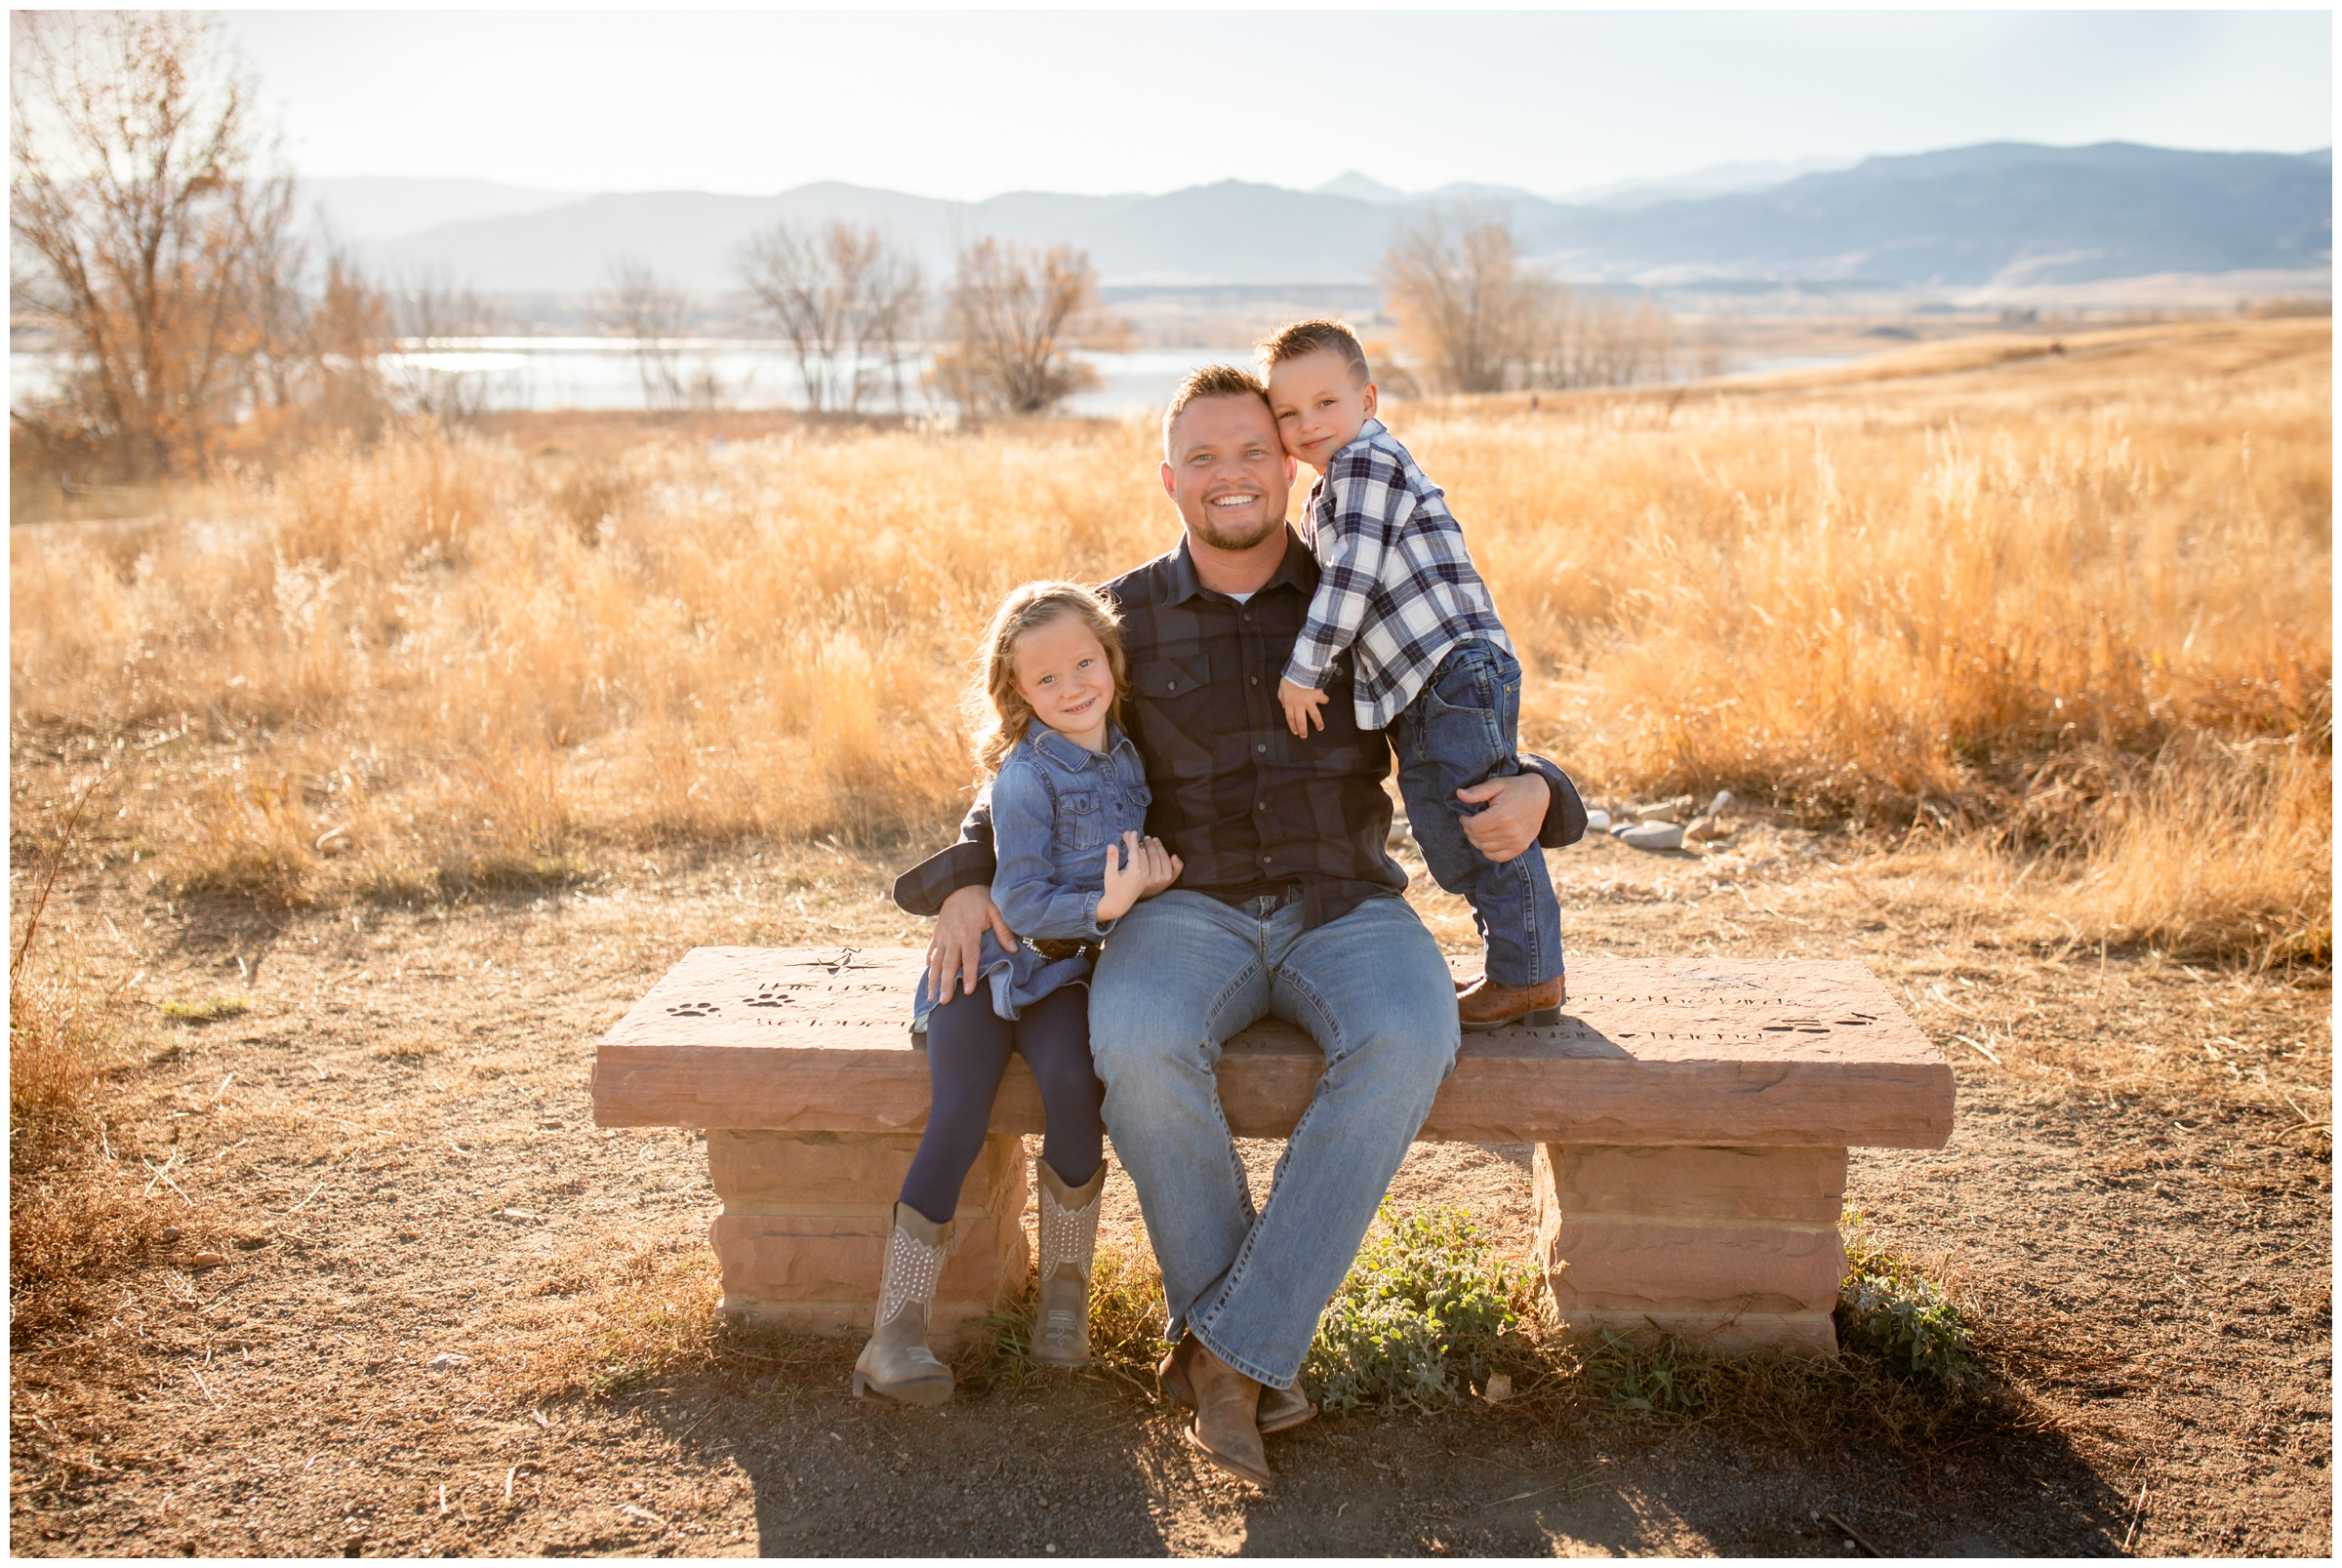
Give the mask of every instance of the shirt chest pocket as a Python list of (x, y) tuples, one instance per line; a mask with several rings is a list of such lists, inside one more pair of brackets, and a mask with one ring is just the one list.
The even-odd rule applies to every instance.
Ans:
[(1158, 659), (1136, 663), (1130, 671), (1133, 730), (1151, 769), (1159, 769), (1173, 780), (1193, 781), (1208, 777), (1212, 770), (1214, 742), (1221, 733), (1242, 726), (1242, 716), (1219, 712), (1212, 687), (1213, 669), (1210, 658), (1198, 652), (1183, 659)]
[(1063, 790), (1058, 796), (1054, 829), (1055, 842), (1061, 848), (1077, 851), (1102, 849), (1107, 839), (1108, 815), (1103, 794), (1095, 788)]
[(1148, 812), (1152, 800), (1151, 790), (1143, 783), (1123, 787), (1118, 796), (1118, 805), (1115, 814), (1123, 830), (1138, 830), (1144, 836)]
[(1149, 701), (1175, 703), (1200, 695), (1211, 681), (1211, 664), (1208, 657), (1200, 654), (1182, 660), (1154, 660), (1138, 664), (1130, 672), (1131, 689), (1136, 696)]

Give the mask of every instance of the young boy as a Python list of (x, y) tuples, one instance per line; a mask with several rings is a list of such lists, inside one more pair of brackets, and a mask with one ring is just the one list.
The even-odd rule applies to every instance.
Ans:
[(1302, 532), (1322, 566), (1321, 578), (1277, 693), (1289, 726), (1298, 737), (1319, 728), (1334, 660), (1352, 649), (1358, 727), (1386, 730), (1399, 762), (1399, 784), (1415, 838), (1438, 885), (1469, 900), (1486, 949), (1485, 974), (1459, 992), (1463, 1026), (1482, 1030), (1514, 1023), (1557, 1024), (1565, 990), (1557, 906), (1541, 851), (1534, 848), (1500, 865), (1480, 854), (1462, 830), (1463, 818), (1483, 808), (1458, 800), (1457, 790), (1522, 771), (1516, 754), (1520, 665), (1442, 494), (1377, 419), (1378, 393), (1356, 337), (1340, 322), (1316, 320), (1289, 325), (1258, 346), (1284, 450), (1319, 474), (1308, 495)]

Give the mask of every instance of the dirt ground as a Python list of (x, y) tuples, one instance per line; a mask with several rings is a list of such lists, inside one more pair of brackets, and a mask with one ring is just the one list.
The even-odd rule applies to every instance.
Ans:
[[(2329, 1554), (2331, 1548), (2329, 977), (2194, 970), (2153, 956), (2009, 942), (1916, 863), (1797, 833), (1753, 832), (1717, 858), (1642, 856), (1604, 839), (1553, 857), (1578, 950), (1861, 956), (1878, 970), (1957, 1065), (1959, 1119), (1943, 1151), (1856, 1150), (1849, 1193), (1876, 1234), (1948, 1284), (2040, 1419), (2038, 1431), (1914, 1457), (1694, 1424), (1543, 1424), (1500, 1405), (1422, 1419), (1324, 1419), (1270, 1442), (1280, 1485), (1264, 1499), (1194, 1464), (1170, 1414), (1103, 1376), (992, 1382), (933, 1412), (852, 1400), (849, 1345), (757, 1361), (649, 1357), (626, 1382), (607, 1347), (690, 1339), (713, 1293), (704, 1149), (691, 1132), (596, 1130), (586, 1097), (593, 1041), (693, 945), (923, 944), (924, 931), (881, 900), (892, 870), (917, 854), (748, 848), (688, 863), (628, 855), (568, 891), (423, 908), (329, 907), (283, 916), (167, 903), (142, 864), (76, 869), (53, 909), (63, 945), (148, 1021), (107, 1121), (108, 1176), (176, 1234), (84, 1290), (81, 1314), (11, 1337), (11, 1537), (20, 1554), (1141, 1553), (1848, 1554), (1847, 1527), (1882, 1554)], [(1525, 1257), (1530, 1220), (1526, 1148), (1420, 1146), (1393, 1186), (1399, 1201), (1462, 1201)], [(250, 1010), (199, 1025), (156, 1022), (160, 1006), (220, 995)], [(1106, 1230), (1127, 1241), (1137, 1210), (1117, 1175)], [(1424, 900), (1444, 940), (1465, 941), (1457, 906)]]

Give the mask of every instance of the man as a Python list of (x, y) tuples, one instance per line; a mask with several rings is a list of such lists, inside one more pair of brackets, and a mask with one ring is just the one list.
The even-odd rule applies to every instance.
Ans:
[[(1189, 1439), (1218, 1467), (1265, 1487), (1271, 1480), (1260, 1436), (1314, 1414), (1293, 1386), (1321, 1310), (1344, 1276), (1455, 1055), (1460, 1033), (1455, 989), (1439, 948), (1401, 896), (1406, 878), (1388, 854), (1390, 747), (1382, 733), (1355, 727), (1347, 656), (1336, 662), (1323, 732), (1298, 739), (1286, 727), (1275, 691), (1317, 582), (1317, 563), (1285, 522), (1293, 475), (1261, 383), (1242, 370), (1213, 366), (1191, 375), (1166, 413), (1162, 480), (1186, 531), (1175, 550), (1104, 586), (1120, 610), (1130, 687), (1127, 726), (1147, 765), (1153, 797), (1147, 827), (1186, 863), (1180, 885), (1122, 915), (1092, 978), (1091, 1037), (1109, 1129), (1135, 1185), (1164, 1278), (1174, 1348), (1161, 1368), (1166, 1387), (1198, 1410)], [(1271, 1013), (1310, 1031), (1328, 1063), (1257, 1214), (1219, 1103), (1214, 1068), (1226, 1038)], [(982, 932), (1015, 944), (987, 891), (993, 870), (988, 806), (979, 801), (955, 845), (904, 875), (895, 896), (907, 910), (940, 916), (928, 957), (936, 995), (974, 990)], [(1566, 778), (1543, 759), (1523, 757), (1526, 772), (1458, 792), (1483, 809), (1465, 823), (1474, 844), (1496, 862), (1577, 837), (1584, 811)]]

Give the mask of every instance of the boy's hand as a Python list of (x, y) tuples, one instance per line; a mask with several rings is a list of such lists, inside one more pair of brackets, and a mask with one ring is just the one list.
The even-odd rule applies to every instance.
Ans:
[(1180, 857), (1170, 853), (1158, 838), (1148, 837), (1144, 845), (1149, 875), (1148, 884), (1140, 896), (1142, 900), (1151, 898), (1170, 888), (1184, 870), (1184, 864)]
[(1324, 728), (1324, 721), (1317, 709), (1329, 700), (1326, 692), (1303, 687), (1287, 679), (1280, 678), (1276, 692), (1291, 733), (1305, 740), (1312, 723), (1321, 732)]
[(1150, 877), (1147, 850), (1136, 830), (1124, 832), (1119, 845), (1109, 845), (1105, 852), (1104, 891), (1096, 909), (1095, 919), (1101, 925), (1128, 911), (1146, 893)]

